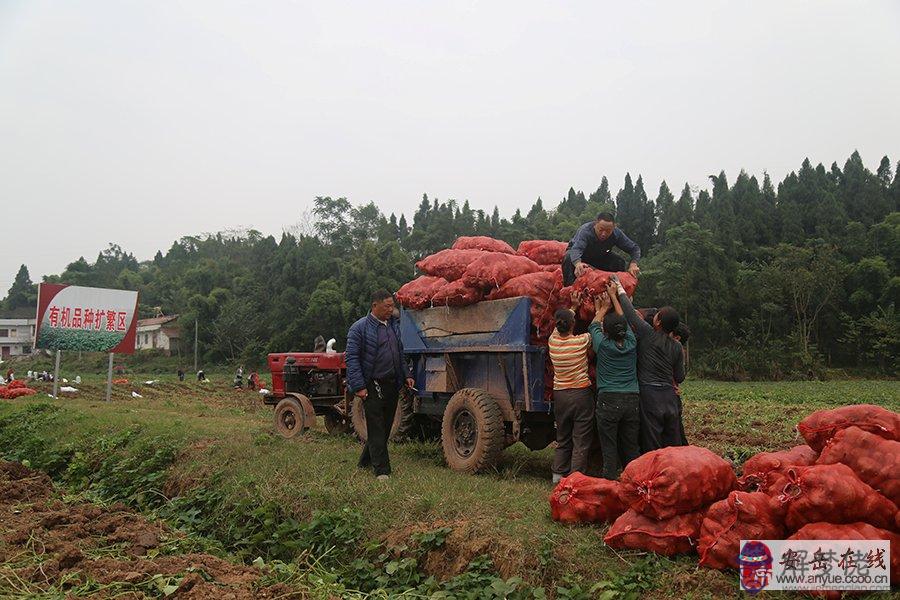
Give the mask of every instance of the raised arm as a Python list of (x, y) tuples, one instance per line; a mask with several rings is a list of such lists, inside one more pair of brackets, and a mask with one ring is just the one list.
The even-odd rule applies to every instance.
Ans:
[(607, 295), (610, 300), (612, 304), (613, 309), (617, 315), (623, 315), (623, 311), (620, 303), (618, 299), (618, 286), (612, 281), (610, 281), (607, 287)]
[(641, 338), (653, 334), (653, 327), (646, 323), (635, 310), (618, 278), (613, 279), (617, 286), (618, 299), (625, 317), (629, 324), (635, 332), (636, 338)]
[(594, 317), (593, 322), (598, 323), (602, 323), (603, 319), (608, 312), (611, 306), (611, 302), (607, 294), (600, 294), (594, 297), (595, 316)]
[(595, 354), (599, 354), (599, 352), (603, 338), (602, 327), (602, 321), (610, 307), (610, 300), (606, 294), (602, 294), (594, 297), (594, 301), (595, 315), (593, 320), (589, 326), (589, 332), (591, 336), (593, 350)]

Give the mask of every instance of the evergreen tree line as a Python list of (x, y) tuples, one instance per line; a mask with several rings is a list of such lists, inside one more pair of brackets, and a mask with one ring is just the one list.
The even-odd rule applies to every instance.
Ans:
[[(196, 320), (203, 362), (240, 361), (258, 365), (269, 351), (311, 350), (315, 336), (336, 337), (341, 348), (349, 325), (367, 310), (370, 291), (381, 287), (394, 290), (415, 276), (414, 261), (451, 245), (460, 235), (488, 235), (516, 245), (525, 239), (569, 239), (580, 224), (594, 219), (599, 211), (614, 210), (619, 226), (643, 248), (642, 274), (635, 301), (639, 306), (675, 305), (692, 329), (691, 360), (694, 374), (727, 378), (801, 378), (822, 376), (829, 367), (896, 376), (900, 334), (900, 162), (895, 175), (886, 156), (872, 173), (855, 152), (841, 168), (835, 163), (829, 169), (806, 161), (775, 186), (766, 174), (761, 181), (742, 171), (730, 185), (724, 172), (711, 176), (709, 189), (682, 188), (677, 197), (664, 180), (652, 199), (640, 178), (627, 177), (614, 197), (606, 176), (591, 194), (571, 189), (554, 210), (545, 208), (540, 198), (527, 210), (502, 219), (496, 206), (490, 214), (454, 200), (440, 201), (424, 195), (410, 223), (405, 216), (385, 215), (373, 202), (355, 207), (346, 198), (316, 197), (310, 221), (276, 238), (253, 230), (184, 237), (146, 263), (113, 244), (91, 264), (82, 257), (70, 264), (62, 274), (43, 277), (43, 281), (140, 290), (141, 316), (152, 316), (158, 308), (166, 314), (180, 313), (186, 354), (190, 354)], [(36, 290), (23, 264), (3, 304), (6, 313), (34, 306)]]

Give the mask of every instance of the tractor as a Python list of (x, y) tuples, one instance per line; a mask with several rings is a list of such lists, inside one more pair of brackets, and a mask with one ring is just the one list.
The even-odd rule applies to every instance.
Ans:
[[(366, 420), (361, 399), (352, 396), (346, 388), (346, 365), (344, 353), (289, 352), (268, 354), (268, 363), (272, 380), (272, 391), (263, 397), (264, 404), (274, 407), (275, 428), (284, 438), (291, 438), (312, 428), (317, 415), (322, 416), (327, 431), (331, 434), (347, 434), (352, 432), (363, 441), (367, 438)], [(406, 403), (400, 402), (391, 433), (392, 438), (396, 436), (403, 420), (402, 415)]]

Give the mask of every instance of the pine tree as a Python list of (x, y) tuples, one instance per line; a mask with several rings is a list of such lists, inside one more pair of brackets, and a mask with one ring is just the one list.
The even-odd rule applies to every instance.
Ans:
[(877, 170), (876, 175), (882, 186), (886, 188), (890, 186), (892, 180), (891, 163), (888, 156), (884, 156)]
[(640, 215), (637, 229), (634, 233), (634, 239), (642, 249), (645, 254), (650, 251), (656, 240), (656, 224), (657, 220), (655, 207), (653, 201), (649, 199), (644, 188), (642, 178), (640, 174), (635, 184), (635, 196)]
[(588, 202), (592, 209), (596, 210), (598, 212), (613, 205), (607, 177), (603, 176), (601, 180), (601, 183), (597, 190), (589, 195)]
[(12, 311), (21, 308), (34, 306), (36, 302), (36, 287), (31, 280), (27, 267), (23, 263), (18, 271), (12, 285), (9, 289), (5, 302), (5, 309)]
[(859, 153), (855, 151), (845, 164), (843, 171), (844, 179), (838, 190), (838, 194), (850, 219), (861, 222), (868, 227), (879, 222), (890, 212), (891, 203), (885, 192), (886, 190), (877, 177), (868, 170), (863, 163)]
[(752, 249), (758, 245), (762, 232), (766, 226), (766, 217), (762, 208), (762, 197), (756, 177), (750, 177), (742, 169), (732, 188), (731, 193), (734, 213), (739, 224), (738, 231), (741, 240), (745, 247)]
[[(688, 183), (686, 183), (678, 200), (675, 205), (670, 226), (676, 227), (693, 221), (694, 205), (694, 201), (691, 189)], [(661, 224), (660, 231), (664, 234)]]
[(665, 233), (672, 225), (675, 214), (675, 207), (674, 196), (670, 190), (665, 180), (663, 180), (660, 186), (655, 204), (657, 213), (658, 226), (657, 237), (657, 241), (660, 245), (665, 243)]
[(694, 219), (702, 228), (711, 230), (714, 226), (712, 222), (711, 209), (711, 198), (707, 190), (701, 190), (697, 197), (694, 214)]
[(709, 176), (713, 185), (712, 200), (710, 206), (710, 212), (712, 227), (718, 242), (730, 256), (734, 256), (734, 246), (737, 236), (737, 225), (729, 187), (725, 173), (722, 170), (718, 176)]
[(637, 203), (634, 186), (629, 173), (626, 173), (625, 180), (623, 188), (619, 191), (616, 197), (616, 221), (618, 226), (630, 237), (635, 235), (634, 233), (639, 227), (641, 216), (640, 206)]
[(777, 243), (780, 239), (780, 230), (777, 220), (777, 198), (775, 189), (771, 181), (769, 174), (765, 171), (761, 194), (761, 209), (764, 215), (763, 224), (763, 229), (757, 231), (759, 245), (771, 245)]

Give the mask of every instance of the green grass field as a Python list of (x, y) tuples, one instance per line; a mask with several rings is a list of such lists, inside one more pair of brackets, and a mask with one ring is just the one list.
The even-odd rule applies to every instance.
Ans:
[[(474, 558), (490, 556), (494, 570), (503, 579), (517, 577), (558, 597), (603, 597), (710, 598), (739, 597), (736, 576), (698, 568), (695, 557), (667, 559), (613, 551), (601, 543), (606, 526), (564, 527), (553, 522), (549, 515), (551, 449), (532, 453), (519, 444), (507, 450), (495, 472), (476, 476), (459, 474), (444, 468), (439, 443), (411, 443), (391, 446), (394, 477), (384, 484), (355, 467), (360, 445), (350, 436), (329, 436), (322, 426), (298, 439), (285, 440), (275, 434), (270, 409), (252, 392), (231, 390), (224, 375), (210, 384), (180, 383), (167, 376), (151, 387), (140, 382), (150, 377), (131, 377), (132, 384), (115, 386), (112, 402), (104, 403), (105, 383), (100, 375), (87, 376), (76, 396), (54, 400), (46, 396), (50, 384), (41, 384), (41, 396), (0, 402), (0, 421), (7, 417), (7, 436), (0, 426), (0, 453), (9, 458), (29, 460), (35, 467), (54, 464), (55, 455), (90, 447), (96, 453), (99, 440), (113, 440), (124, 431), (131, 432), (129, 440), (108, 443), (104, 453), (125, 453), (148, 444), (169, 445), (177, 451), (155, 488), (169, 498), (210, 490), (237, 507), (275, 506), (281, 508), (265, 518), (309, 522), (315, 511), (335, 512), (346, 508), (360, 515), (363, 538), (399, 552), (437, 531), (441, 547), (418, 558), (417, 568), (442, 580), (465, 572)], [(802, 417), (817, 409), (855, 403), (874, 403), (900, 412), (900, 381), (853, 381), (757, 383), (688, 382), (683, 386), (686, 430), (691, 443), (707, 447), (739, 464), (755, 452), (787, 448), (799, 442), (793, 428)], [(29, 417), (28, 407), (45, 402), (60, 408), (52, 418)], [(199, 516), (223, 522), (240, 517), (233, 512)], [(70, 463), (57, 478), (78, 486)], [(147, 503), (148, 509), (165, 516), (167, 501)], [(83, 489), (97, 488), (88, 472), (79, 483)], [(592, 596), (576, 594), (599, 582)], [(222, 524), (204, 530), (216, 537)], [(27, 421), (29, 425), (12, 432), (13, 424)], [(144, 398), (131, 397), (134, 390)]]

